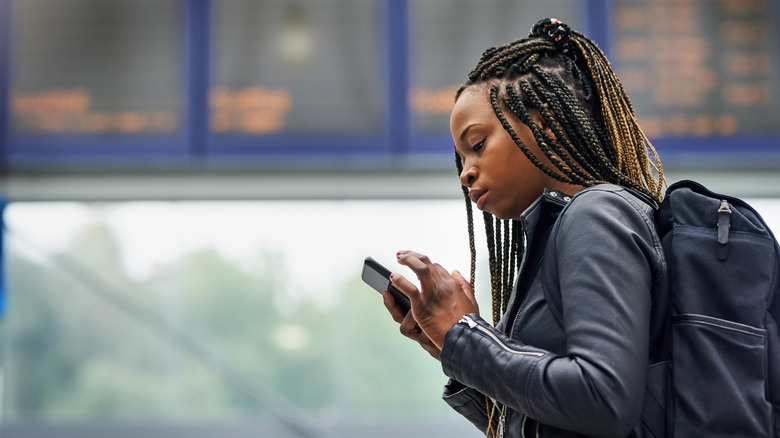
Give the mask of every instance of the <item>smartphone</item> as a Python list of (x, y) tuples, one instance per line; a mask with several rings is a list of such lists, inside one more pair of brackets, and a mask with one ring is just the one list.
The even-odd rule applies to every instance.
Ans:
[(391, 293), (394, 298), (396, 303), (401, 309), (404, 314), (410, 309), (410, 302), (408, 298), (391, 284), (390, 278), (391, 271), (370, 257), (366, 257), (364, 261), (363, 268), (361, 276), (364, 282), (380, 293), (387, 291)]

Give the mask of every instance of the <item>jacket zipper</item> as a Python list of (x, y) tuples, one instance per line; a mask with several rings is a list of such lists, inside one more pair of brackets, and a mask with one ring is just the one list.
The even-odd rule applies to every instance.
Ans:
[[(545, 353), (524, 351), (515, 349), (508, 346), (496, 336), (493, 332), (477, 323), (474, 319), (467, 315), (464, 315), (457, 323), (465, 325), (472, 329), (475, 329), (486, 335), (502, 348), (506, 351), (511, 353), (528, 356), (541, 357)], [(503, 438), (503, 428), (505, 427), (506, 415), (506, 411), (503, 411), (499, 420), (499, 424), (500, 436)], [(524, 438), (525, 436), (524, 428), (527, 416), (524, 416), (523, 423), (521, 430)], [(536, 437), (539, 438), (538, 423), (537, 425)]]
[[(521, 438), (526, 438), (525, 430), (526, 428), (527, 420), (530, 418), (526, 415), (523, 415), (523, 417), (521, 425)], [(539, 422), (535, 421), (534, 421), (536, 426), (535, 429), (535, 438), (541, 438), (540, 431), (540, 426)]]
[(457, 322), (466, 325), (470, 328), (477, 330), (491, 338), (492, 340), (506, 351), (512, 353), (522, 355), (540, 357), (545, 353), (519, 350), (512, 348), (507, 345), (502, 341), (490, 330), (480, 325), (469, 316), (465, 315)]
[[(530, 289), (531, 283), (538, 272), (541, 266), (544, 259), (544, 255), (542, 255), (539, 260), (532, 274), (531, 279), (525, 291), (522, 299), (518, 307), (511, 315), (510, 321), (508, 321), (509, 327), (508, 325), (509, 330), (508, 334), (510, 338), (513, 338), (514, 336), (515, 325), (517, 317), (523, 308), (527, 300)], [(517, 293), (520, 293), (519, 289)]]
[(717, 229), (717, 239), (718, 243), (717, 252), (717, 258), (720, 260), (726, 260), (728, 253), (730, 218), (732, 211), (727, 201), (728, 200), (721, 200), (721, 203), (717, 211), (718, 218)]

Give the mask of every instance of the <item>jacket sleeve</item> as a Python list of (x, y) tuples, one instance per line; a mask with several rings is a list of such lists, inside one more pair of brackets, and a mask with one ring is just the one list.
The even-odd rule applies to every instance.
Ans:
[[(486, 432), (489, 420), (487, 399), (485, 395), (474, 389), (468, 387), (453, 379), (452, 379), (444, 386), (443, 398), (452, 408), (476, 426), (482, 433)], [(493, 415), (494, 427), (497, 427), (497, 421), (500, 415)]]
[(641, 202), (628, 200), (626, 192), (592, 189), (581, 192), (561, 215), (558, 232), (552, 244), (556, 245), (563, 318), (567, 349), (565, 354), (559, 355), (527, 345), (509, 338), (476, 315), (464, 318), (448, 331), (440, 357), (445, 374), (544, 424), (589, 435), (606, 436), (626, 436), (640, 416), (647, 364), (651, 292), (654, 266), (662, 256), (653, 225)]

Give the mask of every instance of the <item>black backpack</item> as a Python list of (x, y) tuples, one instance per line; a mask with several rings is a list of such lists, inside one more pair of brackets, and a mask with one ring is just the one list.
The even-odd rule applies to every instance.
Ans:
[[(668, 269), (669, 285), (663, 341), (654, 351), (660, 362), (650, 365), (642, 419), (646, 433), (656, 437), (780, 437), (780, 336), (777, 331), (780, 320), (780, 248), (776, 239), (759, 214), (742, 199), (714, 193), (694, 181), (681, 181), (671, 185), (657, 211), (657, 225)], [(560, 307), (560, 291), (551, 294), (548, 289), (555, 290), (545, 281), (547, 296), (554, 314)], [(560, 323), (562, 315), (555, 314)]]

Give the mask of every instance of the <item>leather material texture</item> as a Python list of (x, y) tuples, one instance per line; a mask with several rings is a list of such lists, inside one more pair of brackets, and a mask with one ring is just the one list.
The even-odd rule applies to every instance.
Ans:
[[(570, 199), (559, 192), (546, 192), (524, 214), (522, 219), (527, 247), (520, 274), (507, 311), (496, 328), (475, 314), (469, 317), (473, 324), (457, 323), (447, 334), (441, 356), (443, 371), (451, 379), (444, 391), (444, 400), (483, 431), (487, 430), (489, 417), (498, 426), (499, 413), (490, 414), (486, 397), (506, 407), (504, 437), (534, 436), (574, 437), (581, 436), (624, 437), (633, 432), (642, 435), (640, 416), (643, 407), (651, 337), (651, 321), (655, 314), (653, 297), (666, 296), (667, 276), (663, 251), (656, 232), (653, 207), (622, 187), (604, 184), (585, 189)], [(554, 280), (561, 293), (561, 319), (550, 309), (541, 272), (556, 272)], [(553, 241), (547, 241), (551, 228), (557, 223)]]

